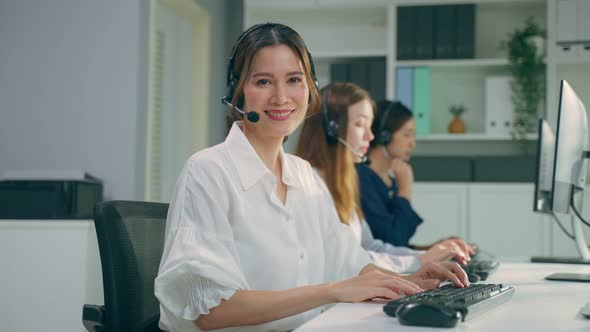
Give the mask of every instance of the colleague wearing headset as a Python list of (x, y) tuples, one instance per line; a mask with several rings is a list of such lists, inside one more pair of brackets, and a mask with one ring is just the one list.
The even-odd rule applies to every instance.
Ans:
[(375, 238), (397, 246), (409, 246), (415, 249), (427, 250), (449, 242), (454, 243), (470, 255), (474, 254), (474, 246), (466, 244), (461, 238), (451, 237), (429, 245), (421, 246), (409, 244), (411, 238), (415, 233), (417, 228), (423, 221), (411, 206), (411, 201), (413, 181), (413, 172), (411, 167), (408, 163), (415, 145), (415, 134), (416, 124), (411, 111), (400, 102), (383, 100), (377, 103), (376, 113), (372, 128), (375, 138), (371, 143), (368, 154), (371, 165), (357, 165), (357, 171), (360, 182), (361, 204), (365, 218)]
[(366, 156), (370, 142), (374, 137), (370, 127), (373, 122), (374, 104), (367, 91), (352, 83), (335, 82), (321, 89), (322, 103), (321, 110), (305, 120), (296, 149), (296, 155), (308, 161), (325, 182), (331, 194), (341, 222), (350, 226), (358, 243), (366, 250), (373, 261), (379, 266), (399, 272), (409, 272), (417, 270), (420, 265), (430, 261), (443, 262), (453, 258), (464, 264), (469, 260), (469, 253), (465, 252), (452, 241), (443, 242), (425, 252), (413, 250), (406, 247), (397, 247), (374, 238), (368, 225), (364, 220), (360, 204), (358, 180), (354, 163), (368, 163)]
[(235, 327), (241, 331), (290, 331), (319, 313), (324, 305), (336, 302), (355, 302), (377, 297), (394, 298), (437, 286), (442, 280), (449, 280), (461, 287), (469, 284), (466, 274), (458, 265), (431, 263), (412, 275), (402, 276), (373, 265), (348, 228), (340, 223), (329, 194), (322, 181), (316, 177), (308, 163), (283, 151), (282, 144), (284, 137), (292, 133), (308, 114), (313, 113), (319, 105), (312, 60), (300, 36), (292, 28), (279, 24), (267, 23), (250, 27), (237, 39), (228, 66), (228, 93), (226, 101), (234, 110), (248, 114), (245, 121), (235, 123), (224, 142), (196, 153), (189, 158), (179, 176), (167, 219), (164, 250), (155, 284), (155, 294), (160, 303), (161, 312), (160, 327), (173, 331), (206, 330)]

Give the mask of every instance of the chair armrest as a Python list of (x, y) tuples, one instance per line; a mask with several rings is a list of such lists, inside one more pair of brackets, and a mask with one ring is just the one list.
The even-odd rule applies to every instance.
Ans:
[(94, 332), (102, 331), (104, 326), (105, 306), (84, 304), (83, 309), (82, 316), (82, 320), (83, 324), (87, 331)]

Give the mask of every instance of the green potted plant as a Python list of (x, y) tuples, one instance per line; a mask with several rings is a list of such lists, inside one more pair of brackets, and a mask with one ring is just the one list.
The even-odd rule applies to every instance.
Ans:
[(545, 84), (544, 43), (545, 33), (534, 20), (531, 16), (525, 22), (524, 29), (517, 29), (508, 35), (508, 40), (502, 43), (501, 48), (508, 50), (509, 70), (511, 74), (512, 78), (510, 85), (511, 91), (511, 99), (514, 106), (514, 123), (512, 135), (515, 140), (523, 140), (527, 134), (534, 132), (537, 124), (537, 119), (539, 115), (539, 104), (544, 99)]
[(461, 105), (451, 105), (449, 109), (450, 113), (453, 115), (453, 119), (451, 121), (448, 126), (448, 132), (451, 133), (465, 133), (467, 128), (460, 116), (466, 111), (466, 109), (464, 105), (460, 104)]

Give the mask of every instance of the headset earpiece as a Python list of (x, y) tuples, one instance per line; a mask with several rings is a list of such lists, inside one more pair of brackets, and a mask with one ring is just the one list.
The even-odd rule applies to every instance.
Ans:
[(328, 95), (330, 88), (329, 84), (324, 90), (322, 101), (322, 107), (323, 119), (322, 123), (325, 131), (326, 139), (329, 144), (337, 144), (339, 136), (339, 126), (336, 120), (329, 118), (328, 109)]
[(386, 128), (387, 119), (394, 105), (388, 105), (386, 109), (384, 110), (380, 121), (376, 131), (375, 143), (381, 145), (387, 145), (391, 142), (392, 134), (390, 130)]
[(385, 129), (381, 129), (375, 139), (375, 143), (379, 144), (380, 145), (387, 145), (389, 144), (391, 140), (392, 134), (389, 130)]

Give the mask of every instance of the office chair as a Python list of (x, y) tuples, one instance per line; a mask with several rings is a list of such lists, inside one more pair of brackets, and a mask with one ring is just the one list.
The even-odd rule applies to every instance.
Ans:
[(112, 201), (96, 204), (94, 212), (94, 220), (98, 241), (103, 276), (104, 306), (84, 304), (81, 318), (87, 331), (130, 332), (135, 331), (142, 332), (161, 331), (158, 327), (159, 316), (159, 303), (154, 295), (154, 280), (157, 275), (159, 264), (163, 250), (166, 218), (169, 204), (160, 203), (125, 201)]

